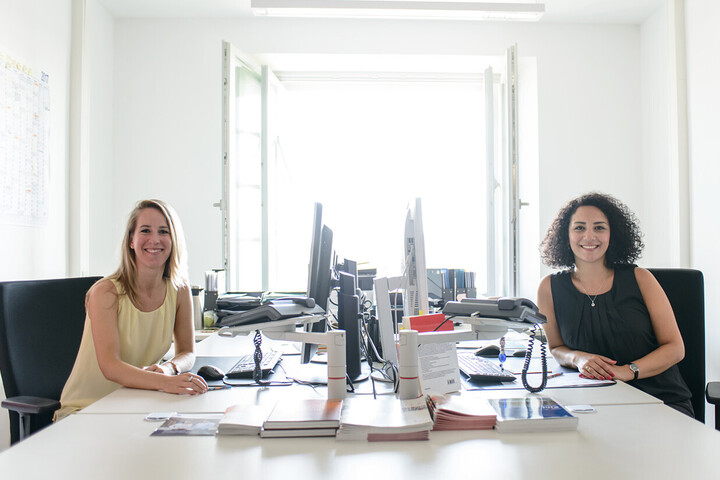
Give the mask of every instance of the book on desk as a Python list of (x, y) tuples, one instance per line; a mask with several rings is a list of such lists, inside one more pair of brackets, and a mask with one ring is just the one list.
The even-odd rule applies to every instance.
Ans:
[(426, 402), (423, 397), (407, 400), (400, 400), (394, 396), (380, 396), (376, 399), (369, 396), (345, 398), (340, 427), (337, 438), (341, 440), (391, 441), (402, 440), (427, 440), (433, 424)]
[(499, 432), (509, 432), (560, 431), (577, 430), (578, 418), (571, 413), (561, 405), (551, 398), (539, 396), (532, 397), (508, 398), (495, 398), (487, 400), (497, 413), (497, 422), (494, 428)]
[(264, 438), (279, 437), (334, 436), (339, 426), (343, 401), (339, 400), (313, 399), (298, 399), (286, 398), (278, 401), (263, 424), (263, 428), (259, 435)]
[(272, 405), (239, 404), (228, 407), (218, 424), (217, 435), (259, 435), (262, 429), (263, 424), (269, 415), (272, 409)]

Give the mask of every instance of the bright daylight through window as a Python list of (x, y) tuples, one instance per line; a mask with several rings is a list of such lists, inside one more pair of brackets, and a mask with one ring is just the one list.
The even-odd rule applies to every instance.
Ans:
[[(399, 276), (403, 267), (403, 232), (407, 207), (417, 197), (422, 198), (427, 268), (457, 268), (476, 273), (477, 293), (488, 293), (486, 276), (488, 252), (486, 132), (486, 93), (482, 74), (451, 75), (360, 73), (343, 75), (322, 73), (295, 75), (279, 71), (277, 78), (267, 69), (243, 64), (228, 69), (225, 186), (225, 247), (229, 288), (235, 291), (304, 291), (306, 287), (314, 201), (324, 205), (323, 221), (334, 231), (333, 246), (339, 257), (357, 261), (360, 268), (376, 268), (379, 276)], [(502, 213), (500, 189), (495, 194), (495, 210)], [(498, 178), (503, 178), (499, 166), (490, 166)], [(497, 98), (489, 108), (498, 109)], [(496, 114), (492, 123), (498, 123), (501, 115)], [(502, 131), (496, 124), (489, 131)]]

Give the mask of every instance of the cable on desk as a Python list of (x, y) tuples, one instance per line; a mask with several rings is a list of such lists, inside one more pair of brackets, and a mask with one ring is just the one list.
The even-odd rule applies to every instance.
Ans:
[(531, 393), (537, 393), (544, 390), (547, 384), (547, 363), (545, 342), (540, 341), (540, 347), (542, 370), (542, 377), (541, 384), (537, 387), (530, 386), (527, 380), (527, 376), (533, 348), (536, 334), (538, 333), (539, 324), (533, 324), (530, 334), (528, 345), (526, 350), (525, 359), (521, 374), (521, 378), (524, 388)]

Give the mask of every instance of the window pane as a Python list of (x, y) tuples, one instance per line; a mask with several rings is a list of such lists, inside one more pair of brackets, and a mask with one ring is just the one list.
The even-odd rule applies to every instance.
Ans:
[[(378, 83), (323, 83), (290, 85), (280, 105), (282, 110), (278, 162), (278, 185), (271, 198), (271, 209), (278, 215), (277, 262), (284, 279), (302, 291), (305, 287), (313, 200), (321, 202), (325, 208), (324, 222), (334, 230), (334, 245), (340, 256), (377, 266), (380, 275), (399, 275), (402, 270), (402, 244), (406, 207), (414, 197), (422, 197), (428, 268), (461, 268), (484, 273), (485, 257), (485, 205), (484, 95), (482, 84)], [(484, 291), (484, 276), (477, 275), (478, 291)]]
[(260, 134), (261, 130), (261, 89), (259, 76), (243, 67), (238, 67), (234, 69), (235, 95), (231, 100), (233, 104), (231, 110), (231, 135), (229, 139), (228, 174), (229, 181), (228, 202), (228, 286), (234, 290), (260, 290), (262, 269), (261, 168)]

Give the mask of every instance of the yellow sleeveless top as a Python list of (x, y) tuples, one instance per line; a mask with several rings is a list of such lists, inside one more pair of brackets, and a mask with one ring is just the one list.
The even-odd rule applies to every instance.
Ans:
[[(121, 360), (127, 363), (140, 368), (159, 362), (171, 346), (177, 308), (177, 291), (170, 281), (166, 279), (166, 293), (164, 302), (159, 308), (151, 312), (142, 312), (134, 306), (127, 295), (120, 295), (118, 303), (118, 313), (117, 317)], [(73, 369), (63, 389), (61, 397), (61, 407), (55, 414), (56, 421), (87, 406), (123, 386), (105, 378), (100, 369), (95, 352), (90, 319), (86, 316), (81, 343)], [(115, 280), (111, 280), (119, 293), (122, 289)]]

